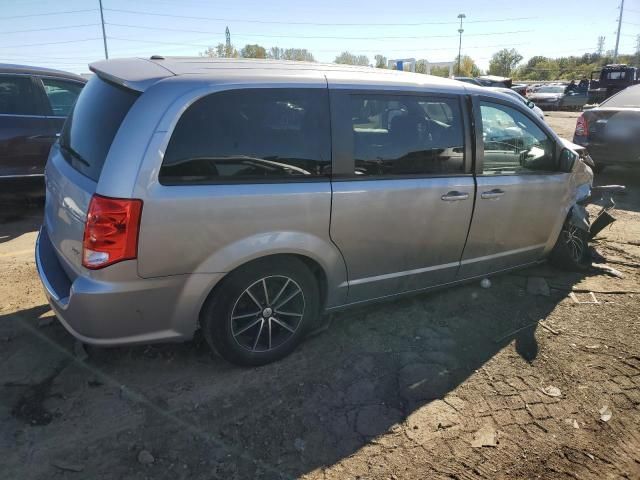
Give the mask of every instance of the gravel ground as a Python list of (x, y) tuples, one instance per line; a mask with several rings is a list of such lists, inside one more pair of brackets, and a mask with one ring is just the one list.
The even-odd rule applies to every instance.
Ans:
[[(328, 330), (307, 340), (297, 352), (281, 362), (256, 369), (239, 369), (212, 356), (200, 338), (186, 344), (109, 349), (81, 348), (54, 319), (41, 290), (31, 253), (41, 211), (38, 207), (5, 212), (0, 224), (0, 411), (0, 477), (9, 479), (280, 478), (335, 479), (466, 479), (495, 478), (640, 479), (640, 173), (612, 168), (598, 182), (627, 184), (630, 192), (618, 198), (618, 221), (595, 238), (594, 246), (624, 278), (617, 278), (595, 270), (586, 274), (568, 274), (545, 265), (493, 278), (491, 289), (474, 284), (335, 314)], [(547, 120), (569, 139), (577, 114), (553, 112)], [(533, 295), (534, 278), (542, 278), (549, 288), (548, 295)]]

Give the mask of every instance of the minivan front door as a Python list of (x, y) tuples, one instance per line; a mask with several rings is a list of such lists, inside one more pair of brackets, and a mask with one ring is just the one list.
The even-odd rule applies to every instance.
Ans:
[(473, 210), (474, 180), (466, 161), (469, 157), (469, 144), (463, 120), (463, 107), (458, 97), (333, 90), (331, 94), (334, 172), (332, 186), (331, 238), (343, 254), (348, 269), (348, 302), (352, 303), (425, 288), (454, 281)]
[(564, 220), (571, 200), (568, 185), (568, 173), (558, 172), (557, 167), (554, 139), (543, 130), (532, 118), (506, 103), (473, 99), (477, 122), (477, 195), (473, 218), (458, 277), (462, 279), (491, 273), (539, 260), (553, 244)]

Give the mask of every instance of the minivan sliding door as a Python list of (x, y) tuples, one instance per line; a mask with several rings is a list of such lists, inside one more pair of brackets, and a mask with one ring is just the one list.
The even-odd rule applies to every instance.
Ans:
[(369, 91), (330, 90), (332, 117), (333, 159), (331, 237), (342, 253), (347, 265), (350, 303), (421, 289), (454, 281), (471, 219), (474, 197), (474, 181), (470, 169), (470, 143), (466, 131), (462, 103), (457, 96)]

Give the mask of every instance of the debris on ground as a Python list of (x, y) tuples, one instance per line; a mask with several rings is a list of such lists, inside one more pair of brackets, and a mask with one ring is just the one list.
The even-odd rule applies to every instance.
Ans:
[(545, 296), (550, 296), (550, 290), (548, 285), (545, 279), (541, 277), (527, 277), (527, 292), (532, 295)]
[(489, 426), (485, 426), (476, 432), (472, 441), (470, 445), (474, 448), (487, 447), (496, 447), (498, 443), (497, 436), (497, 431), (493, 427)]
[(580, 429), (578, 421), (576, 419), (568, 418), (566, 420), (565, 418), (565, 423), (572, 426), (575, 429)]
[(592, 263), (592, 268), (601, 272), (617, 278), (624, 278), (624, 274), (618, 270), (608, 265), (596, 263), (594, 263), (593, 265)]
[(589, 292), (585, 294), (583, 298), (582, 294), (583, 300), (579, 299), (575, 292), (570, 292), (569, 296), (573, 301), (574, 303), (581, 304), (598, 304), (600, 303), (593, 292)]
[(546, 330), (555, 335), (560, 335), (560, 332), (554, 329), (546, 324), (542, 321), (539, 321), (538, 324)]
[(552, 386), (548, 386), (544, 388), (541, 388), (541, 391), (546, 395), (550, 397), (561, 397), (562, 395), (561, 391), (558, 387)]
[(529, 324), (528, 324), (521, 327), (502, 336), (498, 338), (494, 339), (494, 342), (498, 343), (524, 330), (531, 329), (535, 329), (536, 325), (540, 322), (534, 322)]
[(604, 422), (608, 422), (612, 417), (612, 412), (609, 407), (606, 405), (599, 410), (600, 416), (600, 420)]
[(141, 450), (139, 453), (137, 458), (139, 463), (146, 465), (154, 463), (155, 459), (153, 455), (147, 450)]
[(480, 285), (482, 288), (487, 289), (491, 287), (491, 281), (487, 278), (485, 278), (481, 280)]
[(76, 340), (74, 344), (74, 353), (75, 357), (81, 361), (84, 361), (88, 359), (88, 355), (84, 347), (84, 344), (78, 340)]
[(73, 463), (62, 459), (54, 459), (51, 464), (61, 470), (75, 472), (80, 472), (84, 470), (84, 466), (80, 464)]

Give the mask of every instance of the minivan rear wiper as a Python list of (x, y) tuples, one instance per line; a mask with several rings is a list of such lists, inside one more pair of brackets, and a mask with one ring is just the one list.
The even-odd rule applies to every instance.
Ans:
[(88, 167), (91, 167), (91, 164), (72, 148), (64, 143), (60, 142), (60, 146), (61, 148), (72, 156), (81, 163)]

